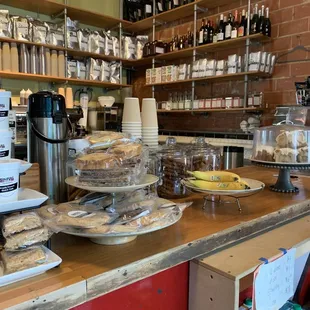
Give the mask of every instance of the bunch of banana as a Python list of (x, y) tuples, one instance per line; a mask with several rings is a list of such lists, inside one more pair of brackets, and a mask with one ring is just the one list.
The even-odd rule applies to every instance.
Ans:
[(250, 186), (244, 181), (242, 181), (240, 177), (236, 174), (226, 171), (208, 171), (204, 172), (199, 171), (187, 172), (196, 178), (196, 180), (189, 180), (190, 183), (196, 187), (206, 190), (243, 190), (250, 189)]

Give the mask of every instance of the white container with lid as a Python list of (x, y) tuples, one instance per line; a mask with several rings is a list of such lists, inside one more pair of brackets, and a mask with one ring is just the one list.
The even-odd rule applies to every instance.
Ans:
[[(19, 178), (20, 162), (13, 161), (7, 160), (0, 160), (0, 202), (4, 202), (16, 201), (18, 197)], [(0, 209), (1, 207), (1, 203), (0, 204)]]
[(9, 128), (9, 119), (8, 117), (10, 106), (11, 92), (7, 91), (2, 91), (4, 92), (0, 92), (0, 130), (8, 130)]
[(0, 130), (0, 160), (9, 159), (11, 158), (11, 152), (12, 140), (13, 132), (9, 130)]

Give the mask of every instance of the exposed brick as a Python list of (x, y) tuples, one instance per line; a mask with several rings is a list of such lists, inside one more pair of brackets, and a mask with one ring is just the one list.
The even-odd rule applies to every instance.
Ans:
[(285, 23), (279, 25), (279, 35), (280, 37), (289, 35), (294, 34), (296, 34), (308, 31), (308, 18), (304, 18), (304, 19), (297, 20)]
[(283, 37), (281, 38), (277, 38), (273, 40), (268, 44), (266, 44), (266, 48), (270, 47), (271, 51), (275, 52), (278, 51), (282, 51), (289, 50), (292, 46), (292, 38), (290, 37)]
[(289, 7), (284, 9), (275, 11), (271, 11), (270, 18), (272, 22), (272, 24), (277, 24), (290, 21), (293, 20), (293, 7)]
[(301, 4), (305, 1), (303, 0), (280, 0), (280, 8), (283, 8), (293, 6), (300, 4)]
[(310, 3), (302, 5), (299, 5), (294, 7), (294, 19), (296, 20), (304, 18), (310, 16)]
[(300, 78), (295, 77), (291, 77), (289, 78), (283, 79), (279, 79), (275, 80), (276, 84), (276, 91), (282, 91), (295, 90), (295, 82), (301, 81), (300, 80)]
[(291, 61), (295, 62), (299, 60), (302, 60), (309, 59), (309, 53), (307, 51), (303, 50), (297, 50), (289, 54), (287, 54), (283, 56), (278, 60), (281, 61)]
[(292, 37), (292, 47), (294, 47), (298, 45), (310, 46), (310, 32), (306, 32), (308, 33), (303, 33), (293, 36)]
[(271, 12), (279, 9), (280, 7), (280, 0), (266, 0), (265, 3), (266, 6), (269, 7)]
[(302, 62), (298, 63), (293, 63), (291, 66), (291, 72), (292, 76), (308, 76), (310, 72), (310, 62)]
[(283, 64), (281, 65), (276, 65), (275, 68), (273, 75), (273, 78), (288, 77), (290, 77), (290, 65), (288, 64)]

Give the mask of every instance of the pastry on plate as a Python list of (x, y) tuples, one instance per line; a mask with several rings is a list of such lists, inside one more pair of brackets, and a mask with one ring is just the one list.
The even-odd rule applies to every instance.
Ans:
[(309, 147), (307, 146), (303, 147), (298, 149), (298, 154), (297, 159), (299, 163), (308, 163), (310, 162), (309, 153)]
[(115, 168), (120, 166), (120, 162), (117, 158), (117, 157), (112, 154), (102, 153), (93, 153), (81, 156), (82, 157), (77, 158), (75, 162), (78, 169), (85, 170), (109, 169)]
[(256, 149), (256, 153), (254, 157), (254, 159), (263, 161), (272, 162), (274, 161), (274, 147), (270, 146), (258, 146)]

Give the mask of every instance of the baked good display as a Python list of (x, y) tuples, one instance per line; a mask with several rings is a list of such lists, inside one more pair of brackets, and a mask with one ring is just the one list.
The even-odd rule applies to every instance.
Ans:
[(86, 150), (86, 154), (79, 156), (75, 161), (76, 168), (79, 170), (78, 177), (80, 183), (92, 186), (112, 187), (119, 186), (127, 186), (132, 185), (140, 181), (142, 177), (146, 174), (148, 154), (147, 150), (139, 143), (134, 142), (128, 139), (122, 139), (118, 144), (104, 150), (101, 149), (100, 151), (91, 149)]
[(6, 274), (12, 273), (30, 268), (34, 267), (45, 262), (46, 260), (46, 255), (42, 247), (35, 247), (29, 248), (24, 250), (15, 252), (1, 251), (1, 257), (5, 273)]
[(32, 229), (37, 228), (42, 226), (42, 223), (40, 218), (37, 214), (33, 212), (29, 212), (29, 213), (20, 214), (16, 215), (12, 215), (7, 217), (3, 220), (2, 227), (3, 236), (6, 237), (13, 234)]
[(102, 144), (106, 143), (108, 147), (109, 146), (112, 145), (118, 140), (125, 138), (126, 137), (122, 134), (117, 132), (104, 131), (100, 131), (88, 137), (87, 138), (91, 144)]
[(306, 164), (310, 163), (309, 152), (310, 140), (309, 142), (310, 133), (307, 127), (286, 124), (284, 125), (279, 125), (260, 128), (254, 132), (253, 151), (252, 159), (258, 161), (291, 164)]

